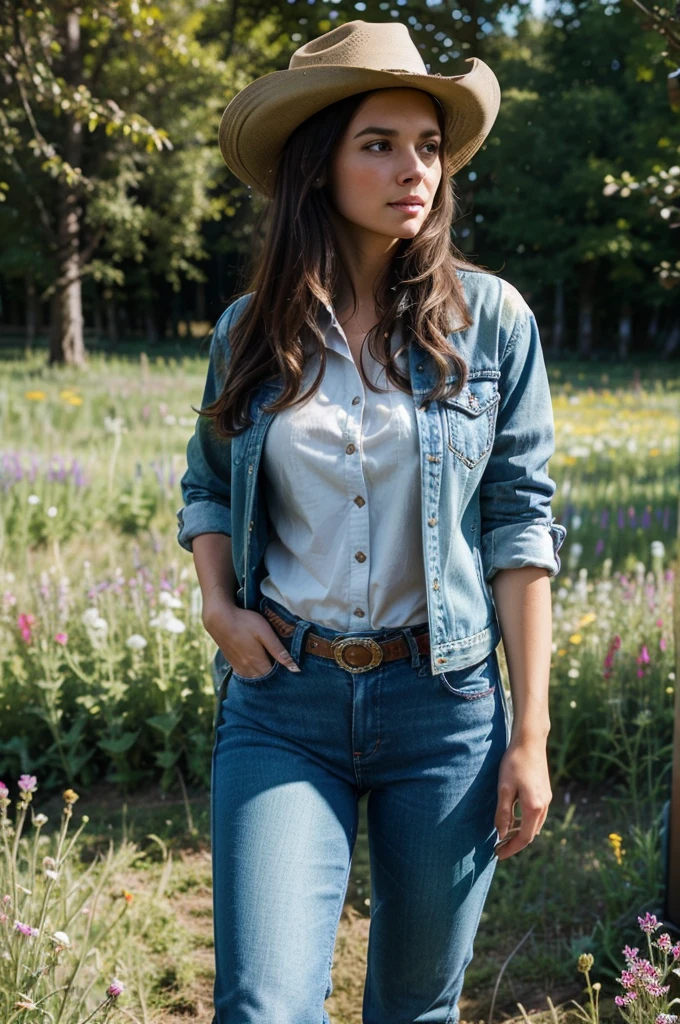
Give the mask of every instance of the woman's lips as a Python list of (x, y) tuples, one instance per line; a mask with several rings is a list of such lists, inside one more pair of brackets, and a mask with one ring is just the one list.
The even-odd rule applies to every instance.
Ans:
[(416, 213), (423, 209), (423, 204), (413, 203), (390, 203), (388, 205), (397, 210), (408, 213)]

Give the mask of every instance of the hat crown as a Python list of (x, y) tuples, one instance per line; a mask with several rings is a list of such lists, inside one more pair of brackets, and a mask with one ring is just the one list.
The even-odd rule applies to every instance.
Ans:
[(299, 47), (290, 58), (289, 69), (314, 66), (344, 66), (383, 71), (404, 71), (419, 74), (427, 74), (427, 68), (405, 25), (397, 22), (373, 23), (355, 20), (339, 26)]

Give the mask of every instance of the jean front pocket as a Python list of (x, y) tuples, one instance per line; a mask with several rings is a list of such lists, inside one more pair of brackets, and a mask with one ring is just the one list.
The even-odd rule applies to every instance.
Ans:
[(469, 468), (475, 468), (490, 451), (493, 445), (500, 395), (498, 388), (499, 371), (487, 371), (487, 376), (469, 378), (460, 393), (454, 398), (442, 399), (447, 425), (447, 444), (451, 452)]
[(268, 672), (263, 675), (255, 677), (246, 677), (239, 674), (236, 671), (232, 671), (231, 680), (240, 683), (252, 686), (258, 686), (269, 682), (276, 674), (278, 670), (285, 668), (280, 661), (276, 660)]
[(439, 678), (445, 689), (456, 696), (470, 701), (492, 696), (499, 681), (497, 675), (492, 655), (490, 657), (474, 666), (458, 670), (452, 670), (439, 674)]

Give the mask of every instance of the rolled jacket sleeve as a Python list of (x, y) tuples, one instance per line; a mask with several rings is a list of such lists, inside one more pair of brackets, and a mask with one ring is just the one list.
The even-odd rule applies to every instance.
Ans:
[(558, 553), (568, 532), (552, 515), (551, 502), (557, 486), (548, 474), (548, 463), (555, 450), (555, 437), (551, 395), (537, 323), (528, 305), (524, 302), (518, 310), (515, 323), (501, 359), (500, 398), (493, 449), (482, 478), (480, 492), (481, 520), (481, 548), (485, 579), (489, 580), (501, 569), (522, 567), (531, 565), (546, 568), (550, 577), (556, 576), (562, 566)]
[[(194, 433), (187, 444), (187, 468), (180, 482), (183, 505), (176, 513), (179, 526), (177, 538), (179, 545), (192, 552), (192, 540), (196, 535), (215, 532), (232, 536), (231, 507), (231, 439), (216, 436), (213, 419), (198, 415)], [(223, 388), (228, 364), (228, 347), (227, 330), (231, 305), (218, 320), (210, 343), (208, 367), (201, 408), (217, 400)]]

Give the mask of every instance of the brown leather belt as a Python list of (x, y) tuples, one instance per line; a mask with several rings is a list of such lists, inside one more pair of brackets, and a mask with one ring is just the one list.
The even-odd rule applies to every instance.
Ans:
[[(407, 643), (403, 636), (379, 642), (369, 637), (347, 637), (342, 635), (331, 641), (310, 631), (306, 637), (305, 651), (321, 657), (332, 658), (343, 668), (354, 673), (363, 672), (373, 668), (385, 661), (390, 661), (410, 656), (411, 652)], [(296, 626), (284, 620), (272, 609), (266, 606), (262, 612), (280, 636), (291, 636)], [(430, 656), (429, 629), (413, 635), (420, 655)]]

